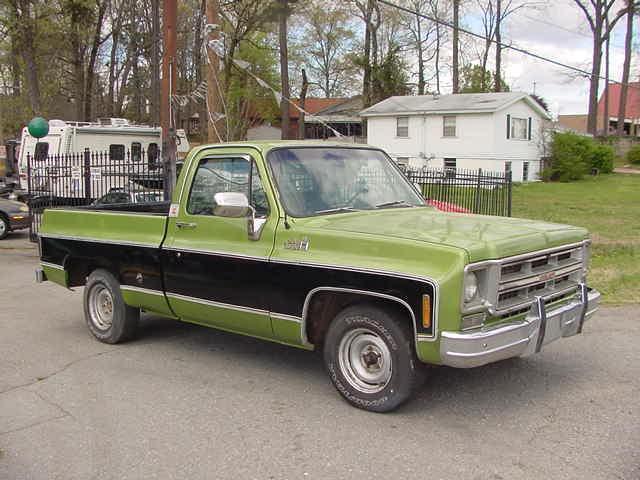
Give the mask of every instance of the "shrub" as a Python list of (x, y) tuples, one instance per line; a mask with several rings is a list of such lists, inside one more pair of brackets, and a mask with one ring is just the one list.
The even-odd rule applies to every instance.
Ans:
[(591, 138), (578, 135), (571, 132), (555, 133), (554, 135), (551, 148), (551, 163), (548, 175), (550, 179), (565, 182), (581, 179), (590, 167), (591, 152), (593, 143)]
[(597, 144), (594, 143), (591, 150), (590, 159), (590, 165), (591, 169), (596, 169), (601, 173), (611, 173), (613, 170), (615, 154), (615, 150), (611, 145)]
[(626, 157), (625, 157), (627, 162), (633, 164), (640, 164), (640, 145), (635, 145), (627, 152)]

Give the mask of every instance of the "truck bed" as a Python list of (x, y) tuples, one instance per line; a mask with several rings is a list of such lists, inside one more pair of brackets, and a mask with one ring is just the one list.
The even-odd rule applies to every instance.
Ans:
[(169, 202), (159, 202), (142, 204), (122, 204), (46, 209), (43, 216), (40, 232), (41, 238), (62, 238), (70, 240), (82, 240), (91, 242), (141, 246), (158, 248), (164, 239), (169, 208)]

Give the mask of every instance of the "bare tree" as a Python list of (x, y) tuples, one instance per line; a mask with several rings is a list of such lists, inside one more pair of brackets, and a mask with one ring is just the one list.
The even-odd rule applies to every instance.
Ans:
[(290, 106), (288, 100), (290, 96), (289, 69), (288, 64), (287, 23), (290, 12), (289, 0), (279, 0), (280, 4), (279, 21), (279, 51), (281, 82), (281, 98), (280, 102), (281, 122), (281, 139), (288, 139), (290, 135), (290, 117), (289, 112)]
[(627, 17), (625, 41), (625, 55), (623, 67), (622, 81), (618, 112), (617, 130), (616, 133), (619, 137), (624, 135), (624, 120), (626, 113), (626, 107), (628, 92), (628, 85), (630, 78), (630, 73), (631, 59), (633, 48), (633, 22), (636, 11), (636, 6), (634, 0), (627, 0)]
[[(588, 132), (595, 135), (597, 132), (597, 109), (599, 84), (601, 73), (603, 46), (616, 24), (626, 13), (628, 9), (622, 9), (616, 13), (612, 12), (617, 0), (572, 0), (583, 14), (591, 31), (592, 37), (592, 63), (590, 81), (587, 127)], [(637, 7), (640, 2), (633, 1), (633, 4)]]

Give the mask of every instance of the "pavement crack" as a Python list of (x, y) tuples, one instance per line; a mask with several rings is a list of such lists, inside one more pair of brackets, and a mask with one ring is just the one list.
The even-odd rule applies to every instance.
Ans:
[(0, 395), (17, 390), (22, 388), (26, 388), (47, 380), (65, 371), (75, 365), (79, 363), (99, 357), (113, 352), (120, 349), (117, 347), (90, 355), (76, 359), (65, 364), (58, 369), (44, 376), (38, 377), (32, 381), (22, 384), (7, 388), (7, 389), (0, 391)]
[(64, 418), (68, 416), (68, 414), (65, 414), (45, 419), (39, 421), (34, 423), (17, 428), (10, 430), (0, 432), (0, 435), (6, 435), (19, 432), (53, 421)]
[(46, 403), (47, 403), (61, 411), (65, 415), (63, 416), (68, 416), (77, 422), (78, 420), (77, 418), (61, 405), (45, 396), (40, 392), (34, 389), (25, 389), (28, 391), (33, 393)]

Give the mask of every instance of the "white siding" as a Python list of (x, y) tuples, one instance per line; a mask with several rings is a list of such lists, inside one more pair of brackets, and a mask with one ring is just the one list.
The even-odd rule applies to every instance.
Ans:
[[(440, 167), (444, 166), (444, 158), (456, 158), (457, 168), (504, 171), (506, 161), (511, 161), (514, 181), (522, 181), (523, 162), (529, 162), (529, 180), (538, 179), (540, 160), (539, 131), (542, 120), (538, 113), (523, 100), (494, 113), (460, 113), (456, 115), (456, 137), (443, 137), (443, 115), (432, 114), (426, 115), (412, 115), (409, 119), (409, 138), (396, 138), (396, 116), (375, 116), (367, 118), (367, 143), (384, 149), (392, 158), (407, 157), (410, 165), (419, 167), (425, 165)], [(507, 139), (507, 114), (519, 118), (532, 118), (532, 140)]]

